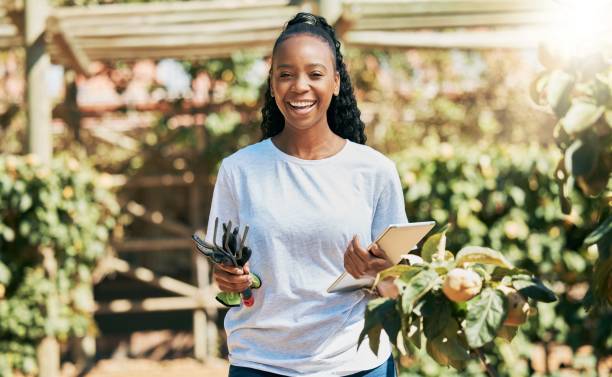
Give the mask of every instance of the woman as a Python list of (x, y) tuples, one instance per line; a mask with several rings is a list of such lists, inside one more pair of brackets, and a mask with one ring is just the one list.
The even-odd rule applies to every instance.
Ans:
[(399, 177), (392, 161), (365, 144), (364, 128), (334, 30), (322, 17), (300, 12), (289, 22), (274, 45), (269, 82), (263, 110), (262, 141), (242, 149), (222, 161), (213, 196), (207, 238), (211, 242), (214, 219), (250, 227), (248, 243), (254, 253), (245, 269), (216, 267), (213, 276), (222, 291), (241, 292), (250, 285), (248, 272), (252, 271), (262, 278), (262, 288), (253, 291), (255, 302), (253, 307), (230, 308), (225, 319), (230, 361), (230, 376), (395, 376), (389, 341), (382, 333), (380, 349), (377, 356), (369, 349), (367, 340), (357, 350), (357, 339), (363, 327), (364, 311), (369, 298), (363, 292), (327, 293), (327, 288), (345, 269), (354, 276), (373, 275), (389, 266), (381, 249), (375, 247), (369, 252), (364, 249), (388, 224), (407, 222)]

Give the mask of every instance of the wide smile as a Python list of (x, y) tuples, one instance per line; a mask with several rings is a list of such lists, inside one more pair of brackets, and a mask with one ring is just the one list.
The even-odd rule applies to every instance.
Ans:
[(302, 100), (300, 101), (290, 101), (286, 102), (289, 108), (294, 112), (301, 115), (309, 113), (314, 107), (318, 101), (314, 100)]

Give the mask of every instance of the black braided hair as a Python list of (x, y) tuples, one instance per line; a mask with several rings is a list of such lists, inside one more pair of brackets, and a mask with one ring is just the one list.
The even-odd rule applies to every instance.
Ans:
[[(330, 129), (339, 136), (360, 144), (366, 144), (365, 126), (360, 117), (360, 111), (357, 106), (350, 78), (346, 69), (340, 49), (341, 43), (337, 40), (334, 28), (322, 17), (303, 12), (299, 12), (294, 18), (289, 21), (275, 42), (272, 57), (279, 44), (290, 37), (299, 34), (308, 34), (320, 38), (328, 44), (335, 57), (335, 67), (340, 77), (340, 90), (338, 96), (333, 96), (327, 112), (327, 118)], [(285, 120), (271, 95), (269, 75), (262, 113), (262, 119), (261, 127), (263, 140), (278, 134), (283, 130)]]

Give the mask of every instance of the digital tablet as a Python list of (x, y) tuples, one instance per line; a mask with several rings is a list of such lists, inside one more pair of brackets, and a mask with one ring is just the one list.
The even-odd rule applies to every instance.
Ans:
[[(403, 255), (407, 254), (410, 250), (414, 249), (417, 244), (435, 225), (435, 221), (427, 221), (402, 224), (391, 224), (380, 234), (374, 242), (383, 250), (384, 250), (388, 260), (395, 265), (401, 261)], [(371, 286), (376, 278), (367, 276), (359, 279), (356, 279), (346, 272), (343, 272), (331, 285), (327, 290), (328, 293), (336, 292), (349, 291)], [(370, 250), (372, 244), (366, 249)]]

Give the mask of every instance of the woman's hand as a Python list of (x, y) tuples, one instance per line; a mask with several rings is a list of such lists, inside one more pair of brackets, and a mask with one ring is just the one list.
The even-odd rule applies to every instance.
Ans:
[(375, 277), (379, 272), (392, 266), (392, 263), (387, 259), (383, 250), (379, 248), (377, 244), (373, 244), (369, 251), (361, 247), (357, 234), (355, 235), (347, 247), (344, 257), (344, 266), (347, 272), (351, 274), (354, 278), (359, 278), (365, 275)]
[(244, 268), (215, 264), (213, 276), (221, 291), (226, 292), (233, 292), (240, 293), (249, 288), (252, 282), (250, 275), (249, 264), (247, 263)]

